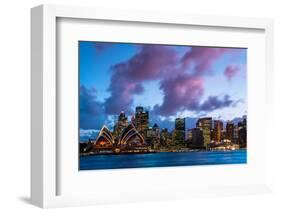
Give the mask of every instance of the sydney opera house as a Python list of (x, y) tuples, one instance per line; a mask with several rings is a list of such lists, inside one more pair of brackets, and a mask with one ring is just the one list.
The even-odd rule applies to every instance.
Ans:
[(104, 125), (100, 131), (95, 141), (88, 146), (87, 149), (92, 152), (114, 152), (116, 153), (124, 151), (129, 152), (148, 152), (148, 146), (145, 141), (142, 135), (138, 132), (133, 124), (129, 124), (126, 128), (125, 127), (120, 135), (121, 136), (116, 137), (112, 134), (110, 130)]

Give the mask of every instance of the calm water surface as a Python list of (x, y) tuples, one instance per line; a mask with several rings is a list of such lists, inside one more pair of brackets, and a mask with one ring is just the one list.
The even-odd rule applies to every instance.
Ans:
[(107, 155), (80, 156), (80, 170), (110, 169), (125, 168), (133, 168), (156, 167), (179, 166), (206, 165), (225, 164), (242, 164), (247, 163), (247, 150), (237, 150), (235, 151), (204, 151), (194, 152), (172, 153), (160, 153), (138, 154)]

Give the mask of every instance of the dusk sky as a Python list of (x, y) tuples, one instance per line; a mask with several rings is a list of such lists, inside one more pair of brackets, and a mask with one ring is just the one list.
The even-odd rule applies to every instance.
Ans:
[(168, 127), (171, 131), (174, 127), (174, 118), (179, 117), (186, 117), (186, 128), (193, 128), (198, 117), (210, 116), (225, 121), (240, 118), (247, 113), (246, 81), (247, 49), (182, 46), (143, 44), (110, 43), (79, 41), (80, 105), (80, 138), (94, 137), (104, 123), (111, 129), (119, 114), (122, 110), (130, 117), (134, 112), (136, 106), (142, 106), (149, 111), (151, 125), (157, 123), (161, 128)]

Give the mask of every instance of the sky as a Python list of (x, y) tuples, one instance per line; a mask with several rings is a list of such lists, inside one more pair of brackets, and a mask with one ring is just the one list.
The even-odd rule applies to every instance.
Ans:
[(112, 129), (121, 111), (125, 112), (130, 119), (134, 112), (136, 106), (142, 106), (149, 111), (150, 125), (156, 123), (162, 128), (167, 128), (171, 131), (174, 127), (174, 121), (176, 117), (186, 117), (186, 128), (193, 128), (198, 118), (208, 116), (225, 121), (238, 119), (247, 114), (247, 87), (246, 83), (247, 49), (241, 48), (210, 47), (169, 45), (145, 44), (113, 43), (88, 41), (79, 41), (79, 77), (80, 89), (79, 104), (80, 140), (95, 136), (104, 124)]

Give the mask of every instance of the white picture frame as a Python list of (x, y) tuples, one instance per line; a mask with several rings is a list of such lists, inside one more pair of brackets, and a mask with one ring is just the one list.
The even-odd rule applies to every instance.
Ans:
[[(196, 15), (156, 13), (141, 11), (128, 11), (66, 6), (42, 5), (31, 9), (31, 54), (32, 58), (31, 67), (31, 81), (32, 83), (31, 94), (32, 99), (31, 108), (31, 200), (33, 204), (44, 208), (51, 207), (85, 205), (104, 203), (127, 202), (135, 202), (145, 200), (161, 200), (177, 198), (183, 198), (203, 196), (246, 194), (270, 192), (271, 182), (270, 161), (266, 161), (264, 170), (258, 172), (266, 172), (266, 179), (252, 185), (248, 184), (222, 185), (219, 187), (200, 188), (199, 186), (189, 190), (180, 190), (179, 188), (170, 186), (169, 189), (161, 190), (152, 187), (152, 194), (145, 197), (142, 193), (135, 196), (119, 196), (115, 193), (108, 195), (108, 199), (104, 199), (105, 195), (99, 199), (95, 196), (83, 195), (58, 195), (58, 177), (61, 168), (58, 164), (59, 154), (57, 144), (58, 133), (57, 130), (57, 113), (58, 102), (57, 90), (59, 82), (57, 78), (57, 22), (59, 18), (73, 19), (102, 20), (125, 22), (148, 23), (163, 25), (197, 26), (210, 28), (245, 29), (249, 29), (260, 30), (264, 32), (265, 52), (265, 67), (264, 72), (266, 76), (265, 83), (266, 86), (263, 91), (266, 95), (265, 103), (266, 115), (265, 114), (266, 123), (270, 123), (273, 111), (273, 97), (270, 92), (273, 86), (273, 21), (269, 19), (246, 18), (236, 17), (223, 17)], [(266, 127), (267, 139), (273, 138), (270, 133), (270, 128)], [(140, 171), (140, 175), (144, 175), (145, 171)], [(116, 171), (116, 175), (120, 175), (120, 171)], [(268, 142), (264, 145), (268, 148)]]

